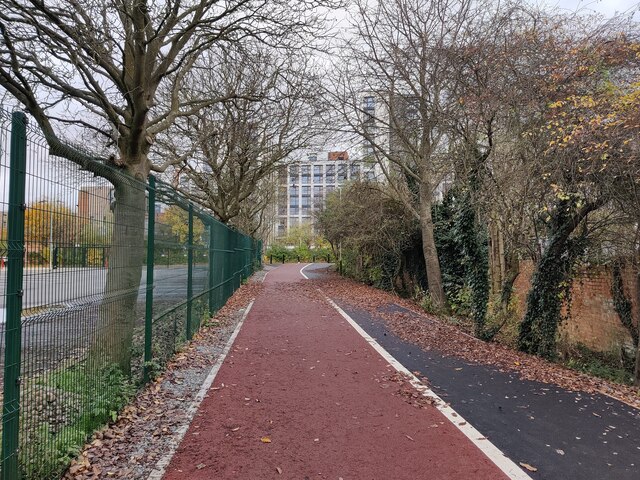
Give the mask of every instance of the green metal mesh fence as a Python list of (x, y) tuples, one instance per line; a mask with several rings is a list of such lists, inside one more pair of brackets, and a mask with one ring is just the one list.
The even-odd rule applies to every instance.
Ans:
[(177, 347), (195, 333), (205, 318), (218, 310), (259, 264), (262, 244), (224, 225), (152, 176), (147, 183), (138, 182), (120, 171), (103, 164), (103, 174), (98, 177), (77, 166), (84, 161), (101, 162), (85, 152), (65, 146), (65, 158), (53, 156), (46, 140), (38, 131), (27, 126), (23, 113), (8, 114), (0, 110), (0, 360), (3, 370), (2, 385), (3, 405), (1, 470), (3, 479), (58, 479), (73, 454), (93, 430), (111, 419), (137, 389), (168, 361)]

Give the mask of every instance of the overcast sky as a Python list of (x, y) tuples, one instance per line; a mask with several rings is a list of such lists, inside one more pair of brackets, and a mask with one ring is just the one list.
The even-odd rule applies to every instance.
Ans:
[[(640, 2), (637, 0), (546, 0), (542, 2), (548, 5), (567, 9), (573, 11), (582, 8), (590, 9), (608, 16), (615, 14), (616, 12), (621, 13), (634, 11), (638, 11)], [(640, 16), (637, 12), (636, 16)]]

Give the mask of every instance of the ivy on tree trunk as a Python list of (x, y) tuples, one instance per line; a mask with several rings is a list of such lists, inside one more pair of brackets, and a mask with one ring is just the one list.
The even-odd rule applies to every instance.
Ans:
[(476, 337), (483, 339), (489, 339), (492, 335), (485, 328), (487, 308), (489, 296), (489, 277), (488, 250), (486, 240), (486, 234), (477, 219), (470, 192), (467, 188), (462, 195), (455, 224), (456, 237), (462, 248), (466, 282), (471, 290), (472, 315), (474, 323), (474, 332)]
[(540, 260), (533, 276), (531, 288), (527, 297), (527, 309), (519, 330), (518, 347), (522, 351), (548, 358), (554, 358), (556, 354), (556, 336), (561, 317), (561, 311), (564, 299), (569, 292), (573, 268), (576, 262), (583, 253), (586, 246), (586, 232), (571, 238), (572, 234), (588, 214), (601, 206), (600, 202), (588, 203), (579, 207), (575, 206), (573, 199), (567, 198), (558, 201), (550, 222), (549, 243)]

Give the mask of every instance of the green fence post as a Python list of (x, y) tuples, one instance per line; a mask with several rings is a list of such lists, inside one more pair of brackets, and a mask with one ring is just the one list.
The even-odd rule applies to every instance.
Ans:
[(242, 282), (244, 265), (243, 262), (244, 247), (243, 244), (243, 238), (240, 233), (236, 233), (236, 238), (235, 245), (237, 264), (236, 270), (238, 273), (238, 277), (237, 282), (236, 289), (241, 287)]
[(187, 251), (187, 260), (188, 264), (187, 277), (187, 302), (186, 325), (186, 336), (187, 340), (191, 340), (193, 332), (192, 331), (192, 321), (193, 285), (193, 208), (193, 204), (189, 202), (188, 215), (188, 228)]
[(251, 263), (250, 258), (251, 260), (251, 250), (249, 246), (251, 239), (247, 236), (242, 236), (243, 250), (243, 280), (247, 280), (251, 273), (250, 271)]
[(239, 275), (240, 275), (239, 269), (240, 261), (239, 257), (238, 240), (238, 233), (234, 230), (231, 237), (232, 241), (231, 240), (232, 259), (233, 268), (232, 266), (233, 273), (232, 288), (230, 295), (231, 296), (240, 285)]
[(21, 336), (22, 287), (23, 281), (24, 255), (25, 180), (26, 176), (26, 130), (27, 118), (23, 112), (13, 112), (12, 119), (9, 183), (8, 234), (8, 255), (7, 270), (5, 350), (2, 446), (2, 480), (14, 480), (18, 478), (19, 420), (20, 414)]
[(214, 290), (215, 283), (214, 268), (215, 264), (214, 263), (214, 223), (211, 221), (209, 224), (209, 234), (208, 257), (208, 285), (209, 293), (208, 297), (209, 309), (209, 314), (212, 315), (216, 310), (216, 306)]
[(146, 270), (146, 288), (145, 311), (145, 333), (144, 337), (145, 341), (144, 348), (144, 382), (147, 383), (150, 378), (150, 372), (152, 357), (152, 331), (153, 309), (154, 263), (155, 251), (155, 211), (156, 183), (154, 175), (149, 175), (148, 182), (148, 208), (147, 231), (147, 247)]

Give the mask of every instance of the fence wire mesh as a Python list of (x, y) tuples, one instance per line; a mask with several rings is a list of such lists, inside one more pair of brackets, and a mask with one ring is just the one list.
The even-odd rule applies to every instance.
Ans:
[[(134, 179), (85, 152), (67, 146), (54, 150), (37, 130), (26, 125), (26, 117), (20, 113), (9, 114), (0, 110), (0, 342), (3, 405), (1, 470), (3, 479), (57, 479), (91, 432), (114, 417), (139, 386), (165, 364), (183, 341), (189, 340), (205, 318), (221, 308), (240, 283), (252, 273), (261, 258), (261, 243), (227, 227), (174, 191), (171, 186), (150, 177), (148, 184)], [(99, 163), (98, 176), (81, 167), (88, 161)], [(51, 154), (64, 151), (64, 158)]]

